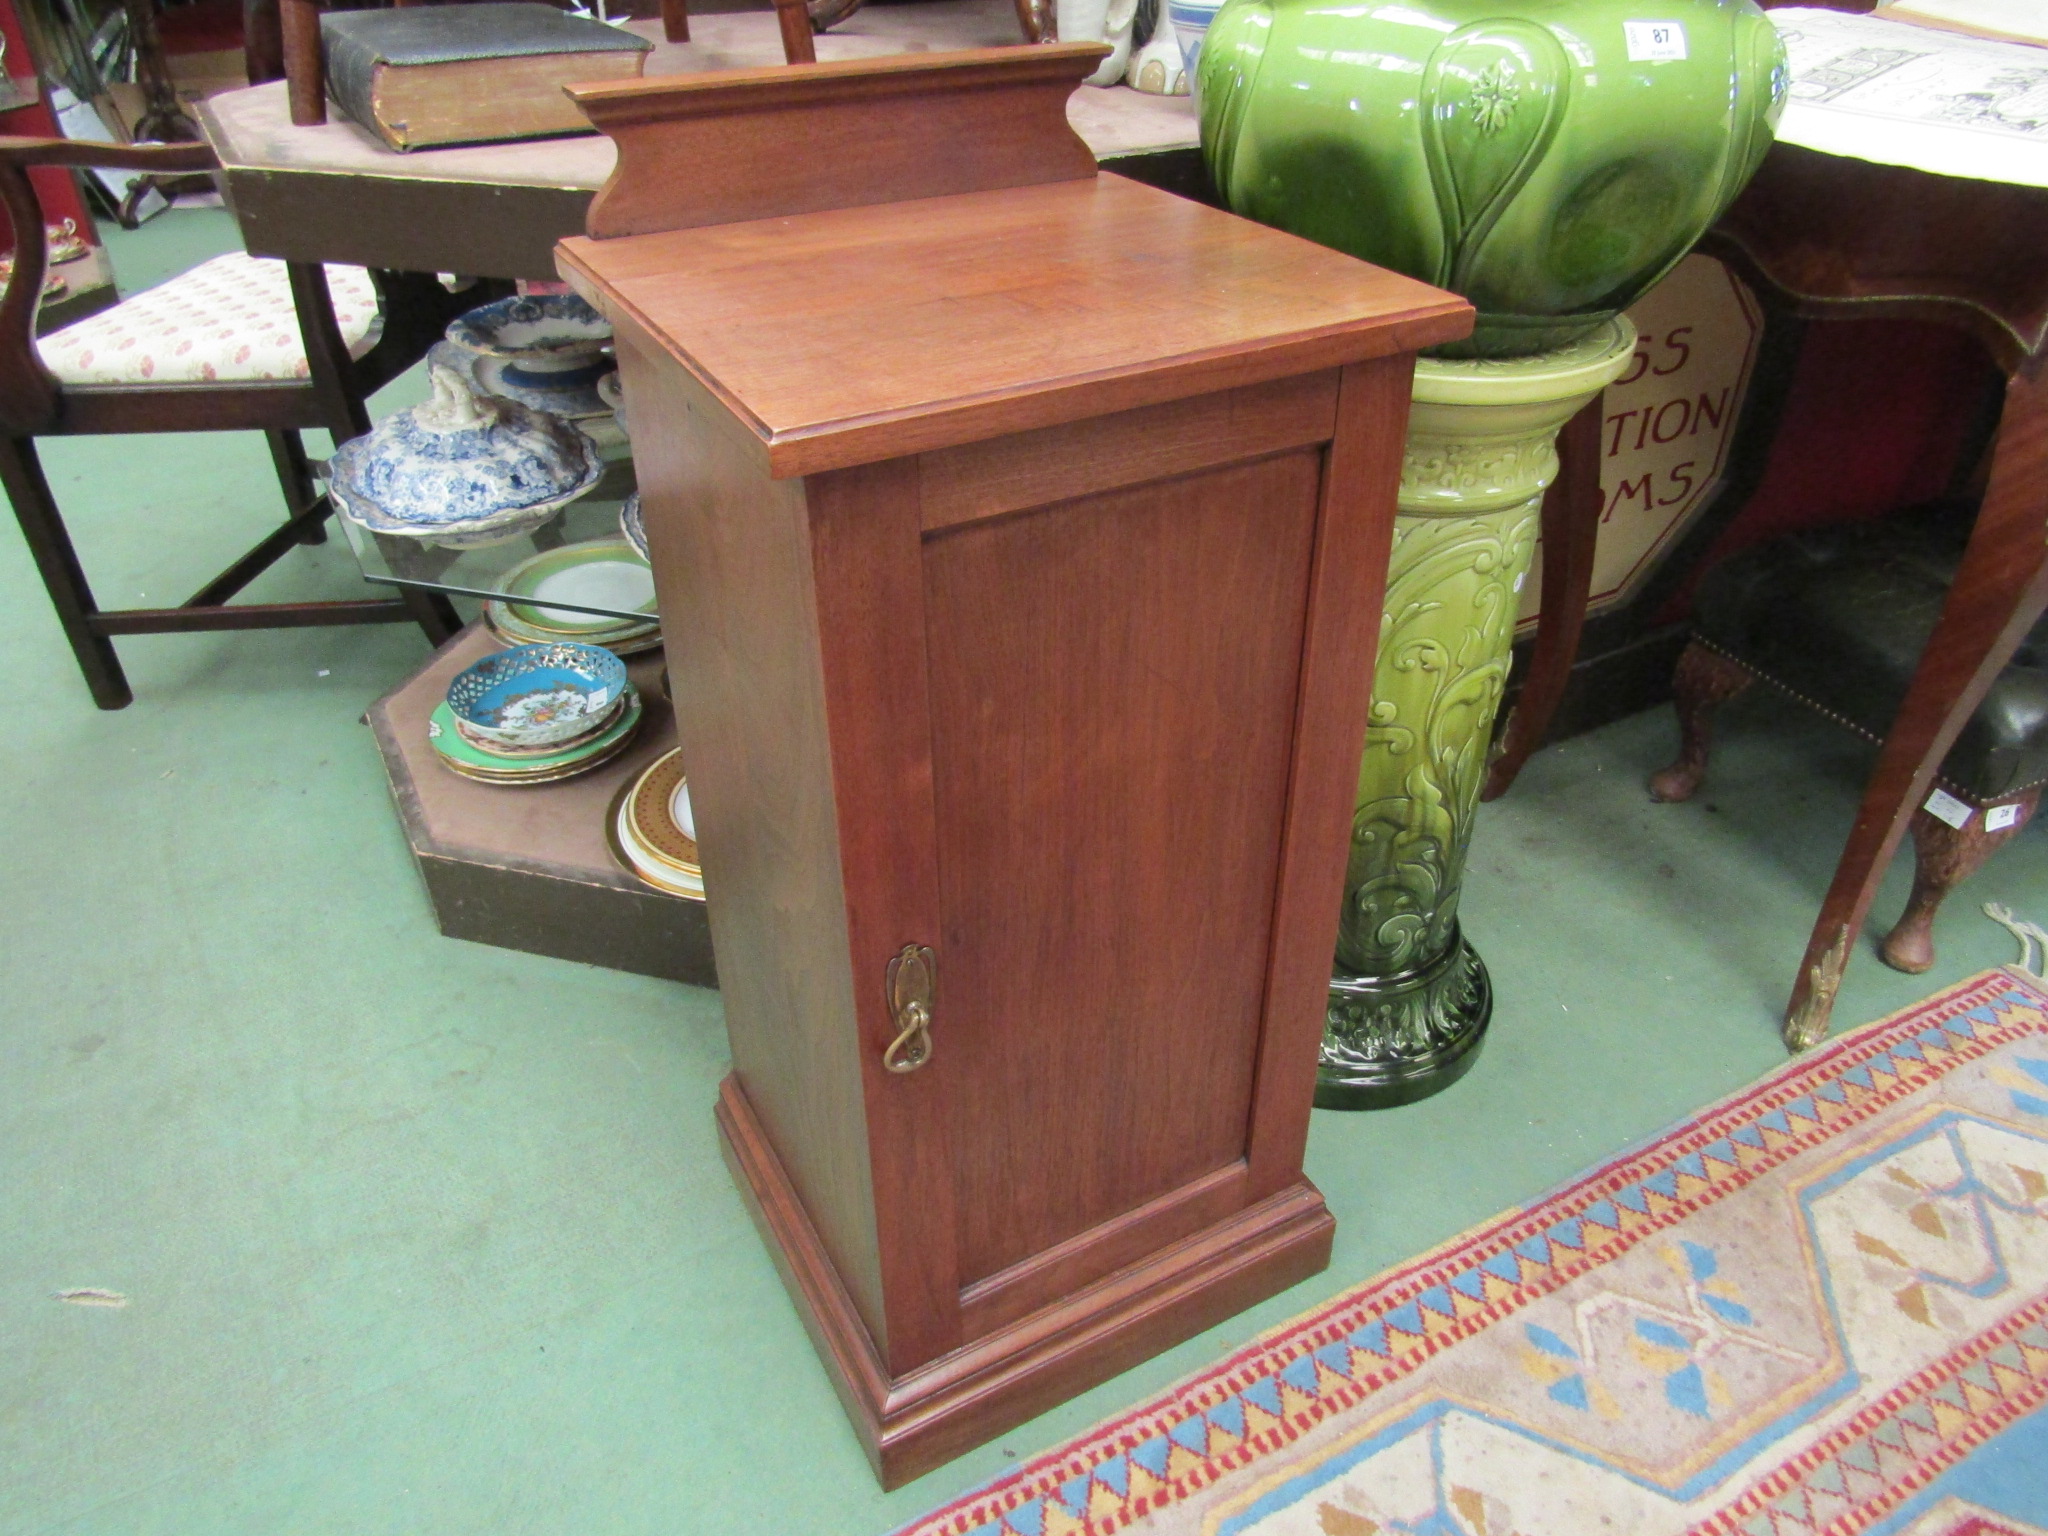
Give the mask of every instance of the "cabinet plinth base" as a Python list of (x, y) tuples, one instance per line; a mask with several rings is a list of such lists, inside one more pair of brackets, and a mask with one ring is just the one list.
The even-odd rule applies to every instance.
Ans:
[(1335, 1224), (1315, 1186), (1303, 1181), (1056, 1302), (896, 1378), (890, 1376), (735, 1077), (725, 1079), (717, 1108), (722, 1150), (884, 1488), (894, 1488), (1072, 1396), (1323, 1269), (1329, 1261)]

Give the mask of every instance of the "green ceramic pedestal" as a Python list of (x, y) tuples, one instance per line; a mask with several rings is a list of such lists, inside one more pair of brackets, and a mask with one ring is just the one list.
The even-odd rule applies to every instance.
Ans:
[(1367, 739), (1360, 770), (1344, 902), (1315, 1102), (1326, 1108), (1376, 1108), (1411, 1102), (1452, 1084), (1476, 1059), (1493, 1001), (1485, 967), (1459, 929), (1458, 896), (1495, 719), (1506, 681), (1520, 593), (1531, 569), (1544, 491), (1556, 474), (1555, 436), (1566, 420), (1626, 367), (1636, 343), (1627, 319), (1613, 319), (1562, 349), (1526, 358), (1418, 361)]

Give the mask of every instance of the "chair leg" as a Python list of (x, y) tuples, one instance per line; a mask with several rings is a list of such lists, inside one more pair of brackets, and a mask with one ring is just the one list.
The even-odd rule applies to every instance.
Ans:
[(1996, 678), (2048, 606), (2048, 386), (2021, 375), (2010, 378), (1988, 489), (1939, 619), (1886, 738), (1801, 962), (1785, 1018), (1783, 1037), (1792, 1051), (1808, 1049), (1826, 1034), (1843, 971), (1886, 866), (1927, 794), (1940, 763)]
[(1652, 798), (1660, 802), (1681, 802), (1691, 799), (1704, 779), (1711, 741), (1713, 711), (1722, 703), (1744, 692), (1756, 680), (1749, 670), (1695, 640), (1683, 651), (1674, 674), (1674, 690), (1681, 742), (1678, 758), (1647, 781)]
[(97, 706), (109, 710), (125, 707), (134, 698), (110, 640), (92, 622), (99, 611), (40, 465), (32, 439), (0, 435), (0, 477), (63, 630)]
[(462, 627), (460, 619), (448, 597), (443, 593), (413, 586), (404, 586), (399, 589), (401, 597), (431, 645), (438, 649), (456, 634)]
[(1541, 611), (1520, 694), (1506, 722), (1480, 798), (1489, 802), (1506, 792), (1529, 757), (1540, 746), (1568, 684), (1578, 652), (1586, 614), (1602, 507), (1600, 478), (1603, 395), (1596, 395), (1562, 430), (1558, 439), (1559, 473), (1544, 497), (1541, 513)]
[[(296, 430), (272, 430), (264, 432), (283, 494), (291, 515), (295, 517), (313, 505), (321, 493), (313, 482), (301, 435)], [(307, 524), (299, 536), (299, 542), (306, 545), (318, 545), (327, 541), (328, 531), (324, 519)]]
[[(1929, 970), (1936, 961), (1931, 930), (1938, 909), (1951, 890), (1982, 867), (1992, 853), (2008, 841), (2031, 819), (2042, 792), (2037, 787), (2016, 798), (1974, 813), (1960, 830), (1920, 808), (1912, 817), (1911, 830), (1916, 856), (1915, 880), (1904, 913), (1881, 947), (1881, 958), (1895, 969), (1915, 975)], [(1994, 810), (2016, 816), (1997, 830), (1988, 830)]]

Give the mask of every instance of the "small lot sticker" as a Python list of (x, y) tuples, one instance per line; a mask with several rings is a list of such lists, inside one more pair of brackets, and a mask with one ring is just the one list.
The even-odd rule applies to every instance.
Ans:
[(2020, 820), (2021, 807), (2017, 802), (1989, 808), (1986, 813), (1986, 827), (1988, 831), (1997, 832), (2012, 826)]
[(1631, 62), (1660, 61), (1682, 61), (1688, 58), (1686, 36), (1683, 24), (1673, 21), (1624, 21), (1628, 57)]
[(1965, 828), (1973, 814), (1973, 808), (1937, 786), (1929, 796), (1924, 807), (1930, 815), (1958, 830)]

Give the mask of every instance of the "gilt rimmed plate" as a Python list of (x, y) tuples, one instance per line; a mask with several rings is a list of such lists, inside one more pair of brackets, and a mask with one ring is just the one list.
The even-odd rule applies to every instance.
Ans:
[[(585, 632), (575, 637), (582, 643), (600, 646), (622, 657), (635, 655), (658, 648), (664, 642), (659, 622), (641, 622), (628, 625), (623, 622), (617, 630)], [(493, 600), (485, 602), (484, 614), (486, 629), (493, 637), (508, 645), (560, 640), (565, 636), (530, 629), (513, 618), (503, 603)]]
[[(501, 599), (486, 599), (485, 616), (493, 631), (501, 635), (519, 637), (514, 643), (549, 643), (572, 639), (570, 635), (522, 621), (512, 610), (513, 604)], [(651, 616), (636, 619), (606, 618), (605, 627), (579, 631), (572, 638), (579, 643), (606, 645), (617, 639), (636, 639), (649, 635), (658, 635), (660, 628), (658, 616)]]
[[(654, 619), (656, 600), (652, 567), (623, 537), (585, 541), (538, 553), (509, 570), (501, 582), (512, 616), (525, 627), (581, 638), (589, 633), (619, 627), (621, 613), (642, 613)], [(609, 609), (610, 613), (586, 613), (583, 608)]]
[(489, 772), (465, 767), (444, 757), (440, 761), (442, 766), (457, 775), (475, 781), (513, 787), (541, 786), (575, 778), (603, 767), (622, 755), (633, 745), (634, 731), (630, 731), (616, 742), (586, 758), (567, 766), (545, 772), (506, 774)]
[[(667, 804), (681, 778), (680, 753), (673, 750), (651, 764), (619, 791), (606, 816), (606, 835), (614, 857), (625, 870), (664, 893), (700, 900), (705, 897), (702, 871), (695, 861), (695, 843), (680, 838), (679, 830), (667, 822)], [(654, 834), (667, 844), (671, 854), (680, 854), (686, 845), (690, 858), (669, 857), (648, 844), (642, 822), (652, 820)]]
[(637, 845), (662, 863), (679, 871), (701, 872), (700, 856), (695, 840), (677, 825), (672, 813), (672, 803), (685, 780), (679, 748), (661, 756), (640, 775), (629, 807), (630, 823)]
[(604, 731), (577, 741), (556, 752), (512, 758), (480, 748), (457, 730), (455, 715), (445, 700), (436, 706), (426, 728), (431, 746), (446, 765), (471, 777), (489, 777), (505, 783), (536, 781), (559, 770), (584, 771), (629, 739), (638, 726), (643, 712), (638, 692), (629, 684), (623, 707)]

